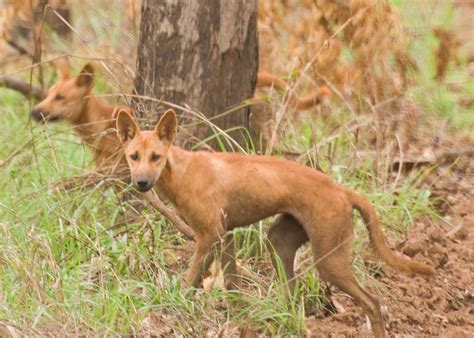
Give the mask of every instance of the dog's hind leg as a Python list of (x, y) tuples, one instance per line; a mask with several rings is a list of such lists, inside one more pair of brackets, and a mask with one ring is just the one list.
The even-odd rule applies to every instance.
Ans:
[(222, 268), (224, 269), (225, 281), (225, 285), (227, 289), (235, 287), (237, 283), (236, 276), (237, 272), (237, 268), (235, 258), (235, 244), (233, 238), (233, 234), (230, 232), (226, 234), (222, 249), (221, 262)]
[[(283, 265), (288, 283), (288, 286), (290, 294), (294, 293), (295, 282), (294, 273), (294, 265), (295, 255), (298, 248), (308, 241), (308, 236), (300, 223), (292, 216), (288, 214), (284, 214), (277, 217), (275, 221), (271, 225), (268, 231), (269, 246), (272, 253), (274, 251), (279, 257)], [(275, 268), (278, 273), (278, 267), (274, 256), (272, 254), (272, 260)]]
[(361, 287), (352, 272), (349, 259), (350, 255), (350, 241), (346, 241), (344, 236), (339, 244), (333, 245), (332, 248), (324, 242), (311, 239), (314, 257), (317, 267), (320, 273), (321, 278), (331, 283), (354, 298), (354, 299), (364, 310), (370, 320), (375, 337), (384, 337), (385, 333), (382, 315), (381, 315), (379, 302), (376, 298)]

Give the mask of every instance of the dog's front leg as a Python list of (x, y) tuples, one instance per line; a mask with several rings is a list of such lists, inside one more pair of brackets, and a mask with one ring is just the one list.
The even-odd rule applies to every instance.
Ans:
[(188, 286), (198, 287), (201, 281), (203, 273), (207, 270), (212, 262), (213, 255), (210, 255), (214, 246), (219, 240), (219, 236), (213, 236), (209, 234), (202, 235), (196, 236), (197, 248), (193, 258), (193, 260), (186, 275), (185, 280)]

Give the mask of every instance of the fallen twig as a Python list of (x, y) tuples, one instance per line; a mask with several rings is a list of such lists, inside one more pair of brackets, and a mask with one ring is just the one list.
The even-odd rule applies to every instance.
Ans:
[(22, 46), (16, 42), (12, 40), (7, 39), (6, 42), (13, 48), (21, 55), (25, 55), (32, 59), (34, 59), (34, 53), (26, 48)]
[(472, 148), (468, 148), (457, 150), (453, 150), (443, 151), (435, 153), (436, 159), (437, 162), (452, 161), (460, 157), (473, 157), (474, 155), (474, 147), (470, 147)]
[(442, 150), (431, 152), (433, 151), (426, 151), (419, 155), (407, 155), (403, 158), (395, 158), (393, 162), (393, 166), (397, 167), (401, 165), (409, 165), (413, 166), (417, 165), (436, 164), (441, 164), (449, 162), (453, 162), (457, 159), (461, 157), (474, 157), (474, 147), (469, 147), (457, 150)]
[[(456, 159), (464, 157), (474, 157), (474, 147), (469, 147), (456, 150), (440, 150), (436, 151), (426, 150), (420, 154), (403, 154), (403, 156), (397, 156), (393, 159), (392, 164), (392, 169), (397, 171), (400, 165), (404, 167), (408, 166), (411, 168), (415, 166), (427, 165), (434, 164), (441, 164), (450, 162), (454, 162)], [(376, 153), (373, 151), (357, 151), (357, 156), (364, 159), (376, 156)]]
[(165, 205), (154, 192), (150, 191), (141, 194), (144, 198), (146, 200), (155, 208), (177, 227), (179, 231), (183, 234), (185, 238), (190, 240), (194, 240), (194, 231), (174, 212)]
[(4, 76), (0, 78), (0, 86), (2, 86), (19, 92), (27, 97), (32, 97), (38, 100), (42, 100), (45, 96), (45, 93), (41, 87), (31, 85), (27, 82), (19, 78), (11, 76)]

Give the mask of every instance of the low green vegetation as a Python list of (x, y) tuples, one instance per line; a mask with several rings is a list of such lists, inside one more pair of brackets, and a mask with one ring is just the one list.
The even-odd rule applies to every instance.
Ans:
[[(3, 146), (0, 152), (2, 160), (0, 183), (1, 202), (0, 207), (1, 297), (0, 318), (19, 327), (32, 327), (31, 332), (47, 330), (73, 332), (77, 327), (80, 332), (92, 331), (99, 334), (130, 333), (140, 330), (143, 321), (150, 312), (163, 313), (172, 318), (174, 330), (200, 335), (221, 326), (230, 319), (237, 325), (248, 325), (255, 329), (272, 334), (296, 334), (304, 332), (305, 311), (319, 312), (322, 295), (309, 260), (299, 271), (301, 275), (299, 296), (289, 303), (285, 301), (283, 284), (273, 270), (265, 242), (265, 223), (260, 223), (250, 228), (235, 230), (238, 260), (256, 279), (241, 282), (242, 288), (228, 291), (214, 290), (209, 292), (182, 287), (181, 281), (190, 253), (185, 251), (186, 244), (164, 219), (146, 212), (138, 220), (126, 221), (131, 208), (123, 204), (106, 182), (82, 189), (80, 180), (72, 191), (58, 188), (66, 178), (84, 175), (93, 168), (89, 152), (66, 124), (38, 125), (29, 119), (30, 106), (22, 97), (2, 90), (1, 124), (7, 127), (0, 136)], [(417, 189), (408, 177), (395, 184), (381, 184), (374, 175), (372, 161), (367, 161), (356, 168), (347, 164), (352, 136), (348, 133), (338, 138), (340, 146), (334, 159), (321, 161), (322, 167), (338, 182), (368, 195), (377, 208), (388, 234), (392, 236), (404, 232), (418, 216), (432, 212), (429, 201), (429, 192)], [(368, 241), (363, 225), (357, 220), (357, 238), (354, 249), (356, 255)], [(293, 142), (301, 147), (310, 147), (303, 137)], [(361, 274), (367, 274), (362, 262), (358, 269)], [(306, 247), (306, 257), (311, 255)]]
[[(231, 290), (207, 290), (186, 288), (181, 282), (192, 250), (169, 223), (163, 218), (144, 210), (139, 217), (131, 211), (131, 202), (123, 203), (105, 181), (91, 187), (82, 187), (79, 178), (74, 189), (63, 190), (60, 185), (68, 178), (83, 176), (93, 169), (90, 153), (67, 124), (38, 125), (28, 116), (32, 104), (19, 95), (0, 89), (0, 123), (3, 127), (0, 136), (0, 302), (0, 324), (7, 323), (24, 334), (35, 335), (47, 332), (70, 334), (130, 334), (140, 332), (152, 313), (162, 320), (161, 324), (184, 334), (201, 336), (207, 333), (218, 333), (219, 328), (230, 321), (237, 326), (247, 326), (266, 334), (284, 335), (304, 333), (304, 318), (307, 313), (320, 313), (324, 297), (311, 263), (309, 247), (302, 249), (298, 265), (299, 289), (294, 299), (288, 303), (285, 298), (283, 282), (279, 280), (271, 265), (270, 254), (266, 248), (266, 221), (235, 232), (238, 261), (255, 279), (241, 281), (241, 287)], [(340, 128), (340, 133), (333, 130), (351, 120), (351, 115), (343, 109), (337, 109), (327, 119), (306, 117), (302, 125), (288, 126), (283, 143), (298, 152), (300, 161), (314, 167), (318, 166), (337, 182), (367, 196), (376, 208), (387, 236), (396, 237), (405, 232), (417, 218), (435, 215), (429, 190), (416, 184), (425, 172), (416, 170), (398, 175), (386, 170), (393, 153), (382, 152), (374, 156), (356, 157), (356, 149), (367, 149), (367, 139), (360, 140), (349, 128)], [(474, 111), (460, 106), (459, 96), (474, 94), (472, 82), (463, 83), (460, 90), (433, 82), (432, 36), (426, 31), (426, 37), (419, 40), (423, 45), (413, 47), (414, 56), (422, 67), (422, 75), (409, 94), (426, 109), (434, 125), (443, 119), (451, 129), (464, 133), (473, 129)], [(370, 286), (381, 287), (372, 276), (373, 271), (364, 265), (361, 255), (369, 243), (365, 227), (357, 216), (355, 220), (354, 267), (361, 281)], [(400, 11), (413, 12), (404, 7), (401, 0)], [(99, 83), (97, 88), (107, 87)]]

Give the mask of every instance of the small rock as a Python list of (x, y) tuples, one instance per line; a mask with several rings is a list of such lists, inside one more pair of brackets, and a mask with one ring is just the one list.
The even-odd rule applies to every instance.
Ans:
[(418, 241), (416, 242), (414, 242), (407, 244), (403, 250), (403, 253), (410, 257), (413, 257), (418, 253), (423, 251), (424, 247), (423, 243), (422, 243)]

